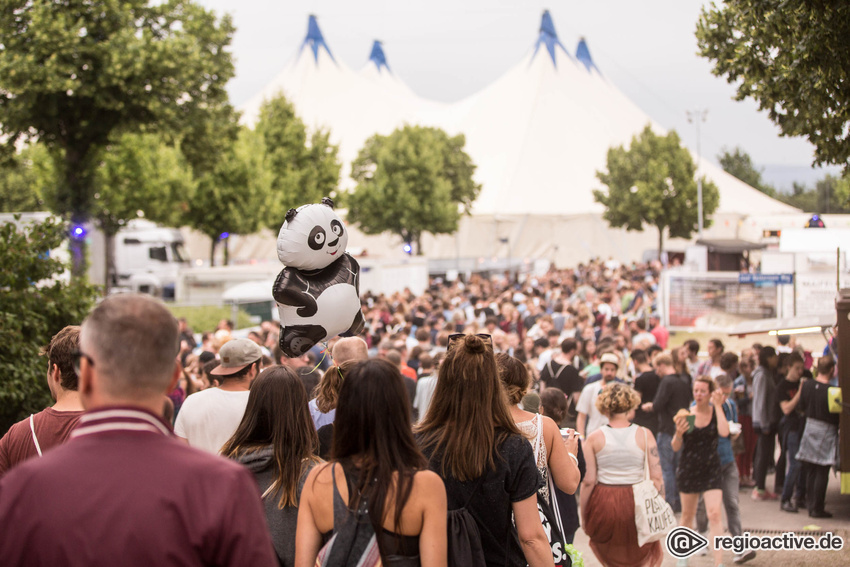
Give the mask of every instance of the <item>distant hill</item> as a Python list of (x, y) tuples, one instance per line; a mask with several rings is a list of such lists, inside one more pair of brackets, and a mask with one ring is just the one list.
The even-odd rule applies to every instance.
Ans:
[(786, 193), (790, 193), (794, 182), (801, 183), (807, 187), (812, 188), (816, 182), (829, 174), (836, 176), (841, 176), (841, 168), (833, 166), (824, 168), (815, 169), (809, 166), (800, 166), (781, 164), (764, 164), (759, 167), (763, 168), (762, 178), (765, 182), (775, 187), (780, 191)]

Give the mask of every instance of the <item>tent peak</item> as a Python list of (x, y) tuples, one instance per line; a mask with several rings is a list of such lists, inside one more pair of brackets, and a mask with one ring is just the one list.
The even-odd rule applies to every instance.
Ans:
[(594, 69), (601, 74), (601, 72), (592, 59), (586, 39), (584, 36), (580, 37), (576, 51), (576, 59), (582, 63), (589, 73), (593, 68)]
[(323, 48), (335, 63), (335, 60), (326, 42), (320, 29), (315, 15), (310, 14), (308, 20), (308, 27), (307, 34), (298, 53), (301, 53), (307, 46), (312, 50), (315, 62), (318, 63), (319, 50)]
[(373, 43), (372, 49), (370, 54), (369, 61), (374, 64), (379, 72), (383, 71), (385, 69), (388, 73), (392, 73), (387, 63), (385, 53), (382, 46), (382, 42), (376, 39)]
[(554, 25), (553, 20), (548, 10), (544, 10), (541, 20), (539, 31), (539, 36), (535, 46), (533, 57), (535, 57), (541, 45), (545, 46), (555, 67), (557, 67), (556, 54), (556, 47), (560, 47), (565, 55), (570, 56), (566, 49), (558, 38)]

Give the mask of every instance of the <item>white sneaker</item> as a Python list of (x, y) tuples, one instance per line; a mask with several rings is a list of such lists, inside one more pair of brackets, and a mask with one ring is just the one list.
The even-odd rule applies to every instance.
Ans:
[(756, 557), (756, 550), (747, 550), (739, 554), (735, 554), (733, 557), (733, 562), (736, 564), (742, 564)]

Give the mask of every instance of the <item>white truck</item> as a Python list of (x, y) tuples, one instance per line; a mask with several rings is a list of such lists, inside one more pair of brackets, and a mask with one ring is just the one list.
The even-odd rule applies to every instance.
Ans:
[[(179, 271), (189, 265), (183, 250), (184, 240), (178, 229), (161, 227), (145, 219), (131, 220), (115, 237), (114, 252), (116, 277), (108, 291), (134, 291), (151, 294), (166, 299), (173, 299)], [(71, 227), (72, 237), (85, 238), (88, 246), (89, 264), (88, 277), (93, 284), (105, 285), (106, 263), (106, 239), (101, 231), (88, 224), (81, 227)], [(18, 224), (43, 221), (52, 215), (47, 212), (26, 212), (22, 213), (0, 213), (0, 223), (15, 222), (15, 215), (21, 215)], [(54, 252), (60, 258), (68, 258), (67, 244)]]

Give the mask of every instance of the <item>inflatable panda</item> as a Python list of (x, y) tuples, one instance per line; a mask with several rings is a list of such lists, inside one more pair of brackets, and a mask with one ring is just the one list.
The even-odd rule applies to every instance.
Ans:
[(301, 356), (316, 344), (338, 334), (358, 335), (366, 325), (360, 308), (359, 289), (359, 264), (345, 250), (349, 238), (345, 227), (333, 209), (333, 201), (325, 197), (320, 204), (309, 204), (288, 211), (278, 237), (277, 246), (279, 258), (286, 266), (277, 277), (273, 287), (273, 296), (277, 304), (280, 317), (280, 335), (279, 344), (283, 352), (290, 357)]

